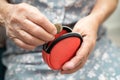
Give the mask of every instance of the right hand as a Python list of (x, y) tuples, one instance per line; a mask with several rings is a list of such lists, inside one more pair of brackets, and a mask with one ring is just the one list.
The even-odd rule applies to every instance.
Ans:
[(12, 39), (17, 45), (24, 49), (26, 49), (31, 50), (40, 45), (44, 44), (46, 42), (50, 41), (54, 39), (54, 33), (55, 35), (57, 31), (55, 27), (41, 12), (36, 8), (28, 4), (24, 3), (19, 3), (21, 4), (10, 4), (6, 11), (6, 12), (4, 15), (3, 14), (5, 22), (4, 20), (6, 30), (8, 37)]

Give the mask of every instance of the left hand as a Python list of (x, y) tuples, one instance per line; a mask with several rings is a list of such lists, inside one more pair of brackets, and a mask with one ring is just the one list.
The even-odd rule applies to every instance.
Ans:
[(73, 29), (73, 32), (76, 32), (80, 34), (80, 36), (81, 34), (83, 38), (83, 42), (81, 46), (76, 53), (76, 55), (69, 61), (64, 64), (61, 71), (62, 74), (69, 74), (74, 72), (78, 70), (84, 66), (85, 62), (86, 62), (88, 57), (90, 53), (93, 49), (95, 45), (96, 41), (98, 28), (99, 24), (98, 25), (97, 20), (95, 20), (93, 16), (89, 15), (90, 16), (87, 16), (83, 18), (77, 22)]

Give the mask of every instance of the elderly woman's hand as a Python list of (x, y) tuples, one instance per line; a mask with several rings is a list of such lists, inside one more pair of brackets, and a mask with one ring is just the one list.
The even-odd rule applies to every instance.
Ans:
[(88, 16), (78, 21), (75, 26), (73, 30), (73, 32), (76, 32), (82, 35), (83, 39), (83, 42), (81, 46), (74, 57), (69, 61), (64, 64), (62, 68), (61, 73), (65, 74), (69, 74), (74, 72), (78, 70), (83, 67), (90, 53), (94, 47), (96, 42), (98, 27), (98, 23), (93, 18), (91, 15)]
[(19, 4), (11, 4), (5, 9), (8, 9), (4, 11), (7, 11), (3, 14), (5, 26), (7, 34), (9, 37), (10, 38), (19, 46), (25, 49), (27, 49), (31, 50), (40, 45), (44, 44), (46, 42), (50, 41), (54, 39), (54, 34), (56, 34), (56, 32), (57, 32), (55, 27), (41, 12), (36, 8), (32, 6), (25, 3), (21, 3)]

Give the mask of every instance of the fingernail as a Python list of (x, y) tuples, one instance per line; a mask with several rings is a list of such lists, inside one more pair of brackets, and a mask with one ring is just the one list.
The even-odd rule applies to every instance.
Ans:
[(52, 35), (51, 40), (54, 40), (55, 38), (56, 37)]
[(57, 34), (57, 30), (55, 30), (57, 29), (53, 30), (52, 34), (54, 35)]

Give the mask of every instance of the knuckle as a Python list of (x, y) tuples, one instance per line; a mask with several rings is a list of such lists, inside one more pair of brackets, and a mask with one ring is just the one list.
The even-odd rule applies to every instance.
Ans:
[(17, 15), (21, 13), (25, 13), (26, 10), (27, 12), (27, 6), (26, 8), (27, 4), (25, 3), (21, 3), (17, 5), (16, 6), (16, 11)]
[(25, 3), (21, 3), (16, 6), (16, 7), (18, 11), (24, 10), (25, 9), (24, 5), (25, 7)]
[(27, 43), (30, 44), (36, 43), (32, 41), (35, 41), (33, 40), (35, 39), (24, 32), (23, 31), (19, 31), (20, 34), (22, 39)]
[(27, 37), (26, 40), (27, 43), (33, 45), (37, 45), (35, 39), (31, 37)]
[(18, 8), (22, 8), (20, 7), (24, 8), (26, 8), (24, 7), (28, 5), (28, 4), (24, 2), (21, 2), (23, 3), (19, 3), (19, 4), (15, 6)]
[(18, 17), (16, 15), (12, 15), (11, 18), (11, 22), (19, 21)]
[(15, 34), (12, 32), (10, 31), (5, 34), (10, 38), (15, 37)]
[(9, 26), (8, 26), (6, 30), (6, 33), (11, 34), (15, 31), (14, 30), (13, 27)]
[(35, 18), (39, 20), (39, 24), (40, 22), (42, 24), (44, 20), (44, 16), (41, 15), (39, 18)]
[(54, 27), (52, 27), (48, 30), (52, 33), (57, 29)]
[(32, 28), (31, 31), (33, 34), (38, 34), (40, 30), (40, 28), (38, 27), (34, 27), (36, 28)]
[(34, 39), (33, 37), (27, 37), (27, 39), (28, 41), (33, 43)]

